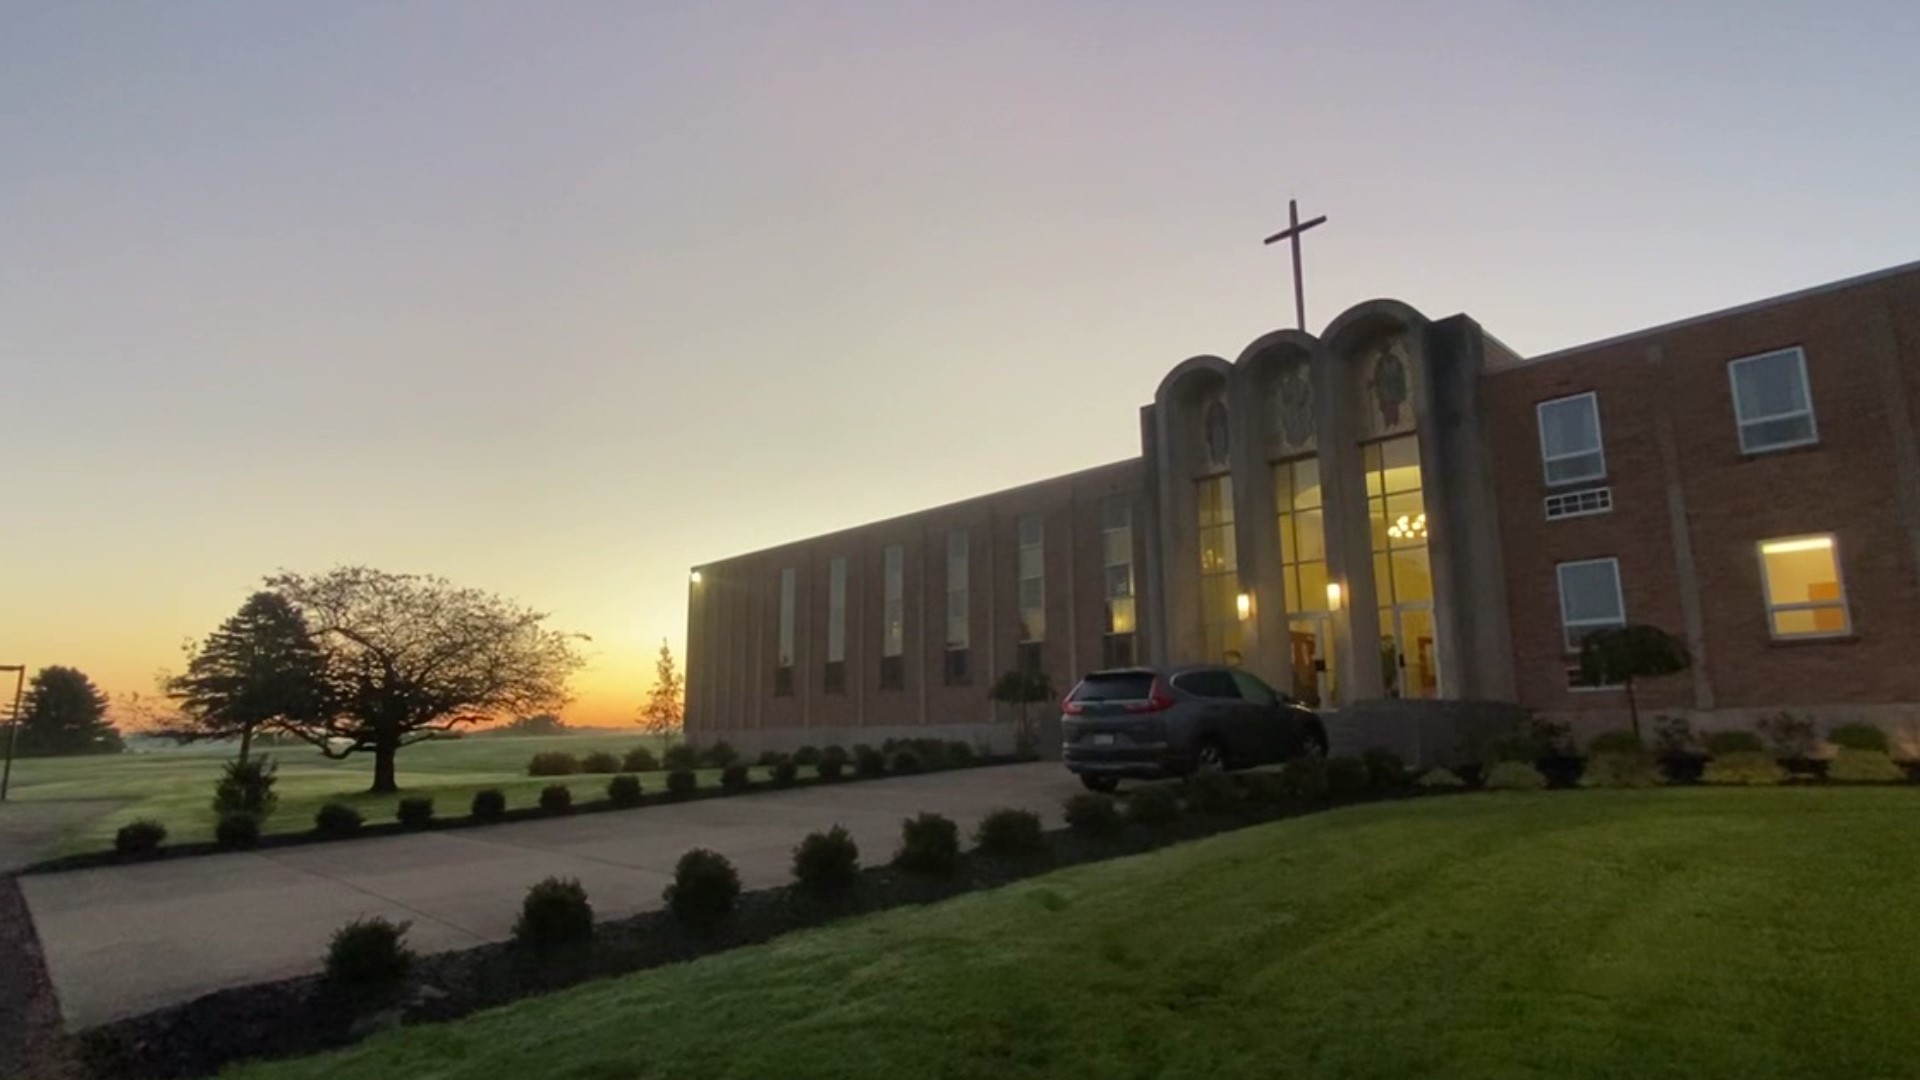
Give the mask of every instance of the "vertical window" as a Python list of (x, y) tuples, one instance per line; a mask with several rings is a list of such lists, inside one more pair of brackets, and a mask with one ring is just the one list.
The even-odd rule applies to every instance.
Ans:
[(1836, 542), (1831, 534), (1764, 541), (1759, 545), (1771, 632), (1775, 638), (1838, 636), (1850, 633), (1850, 616), (1838, 561)]
[(1196, 490), (1198, 535), (1200, 556), (1200, 594), (1205, 656), (1214, 662), (1237, 663), (1241, 658), (1242, 639), (1238, 605), (1239, 589), (1232, 481), (1230, 476), (1217, 476), (1198, 481)]
[(827, 650), (823, 689), (828, 693), (839, 694), (845, 691), (846, 628), (846, 575), (847, 565), (845, 557), (834, 557), (829, 564), (829, 580)]
[(969, 533), (964, 529), (954, 529), (947, 534), (946, 593), (946, 654), (945, 677), (949, 685), (964, 684), (968, 679), (968, 664), (970, 644), (970, 554)]
[(1578, 653), (1585, 636), (1596, 630), (1625, 626), (1626, 620), (1617, 559), (1603, 558), (1558, 564), (1557, 570), (1562, 616), (1564, 649), (1569, 653)]
[(1294, 695), (1311, 707), (1332, 703), (1337, 692), (1332, 654), (1334, 640), (1328, 596), (1329, 573), (1325, 541), (1323, 497), (1316, 458), (1277, 463), (1273, 469), (1283, 583), (1289, 617), (1289, 643)]
[(1741, 449), (1750, 454), (1784, 449), (1818, 442), (1818, 432), (1811, 401), (1804, 352), (1797, 346), (1730, 362), (1729, 370)]
[(1607, 475), (1596, 394), (1590, 392), (1540, 403), (1536, 408), (1543, 466), (1546, 484), (1556, 486), (1598, 480)]
[(1106, 611), (1106, 626), (1103, 644), (1103, 667), (1128, 667), (1136, 664), (1136, 606), (1133, 564), (1133, 538), (1130, 498), (1125, 495), (1115, 495), (1103, 500), (1101, 537)]
[(883, 630), (882, 657), (880, 681), (882, 688), (900, 688), (904, 682), (903, 657), (904, 647), (904, 551), (900, 545), (888, 545), (883, 550)]
[(793, 692), (793, 671), (795, 652), (796, 594), (797, 572), (792, 566), (781, 569), (779, 597), (777, 666), (775, 673), (775, 696), (790, 696)]
[(1391, 696), (1428, 698), (1438, 696), (1437, 631), (1433, 610), (1433, 589), (1428, 544), (1428, 523), (1424, 508), (1422, 469), (1417, 436), (1407, 435), (1372, 444), (1364, 452), (1376, 594), (1381, 628), (1381, 663)]
[(1043, 667), (1041, 645), (1046, 635), (1044, 557), (1044, 524), (1039, 514), (1027, 514), (1020, 517), (1017, 523), (1017, 564), (1018, 600), (1021, 624), (1018, 665), (1025, 670), (1036, 671)]

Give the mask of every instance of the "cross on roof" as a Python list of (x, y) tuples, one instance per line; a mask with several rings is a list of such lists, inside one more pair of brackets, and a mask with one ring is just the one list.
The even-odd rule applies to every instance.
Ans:
[(1301, 235), (1307, 230), (1325, 223), (1328, 217), (1322, 215), (1304, 223), (1300, 221), (1296, 200), (1289, 199), (1289, 228), (1265, 238), (1264, 244), (1270, 245), (1281, 240), (1291, 241), (1293, 271), (1298, 328), (1304, 332), (1306, 328), (1304, 309), (1304, 290), (1301, 249)]

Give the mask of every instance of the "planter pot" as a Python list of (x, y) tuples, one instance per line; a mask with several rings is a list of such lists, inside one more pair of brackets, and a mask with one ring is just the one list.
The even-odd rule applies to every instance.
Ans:
[(1668, 782), (1676, 784), (1687, 784), (1700, 782), (1709, 759), (1706, 755), (1686, 753), (1674, 753), (1659, 756), (1659, 765)]

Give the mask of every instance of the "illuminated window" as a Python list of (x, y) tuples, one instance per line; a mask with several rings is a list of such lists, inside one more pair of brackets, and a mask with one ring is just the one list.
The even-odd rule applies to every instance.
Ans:
[(1135, 664), (1136, 604), (1133, 565), (1133, 537), (1130, 499), (1125, 495), (1116, 495), (1103, 500), (1101, 538), (1106, 610), (1106, 630), (1103, 642), (1103, 667), (1126, 667)]
[(1218, 476), (1198, 481), (1196, 486), (1200, 568), (1201, 609), (1205, 653), (1208, 659), (1218, 662), (1234, 663), (1241, 659), (1242, 639), (1238, 600), (1239, 596), (1232, 482), (1230, 476)]
[(946, 651), (945, 680), (950, 685), (963, 683), (967, 680), (970, 642), (969, 569), (970, 545), (968, 532), (962, 528), (947, 533), (946, 622)]
[(904, 554), (901, 545), (888, 545), (883, 550), (883, 614), (882, 655), (880, 669), (880, 684), (882, 689), (897, 689), (903, 687), (904, 675), (902, 656), (904, 649)]
[(797, 571), (793, 566), (781, 569), (780, 580), (778, 621), (778, 650), (775, 677), (775, 696), (790, 696), (793, 692), (793, 670), (795, 653), (796, 621), (796, 593)]
[(1044, 524), (1039, 514), (1026, 514), (1018, 518), (1018, 549), (1017, 562), (1018, 594), (1022, 643), (1040, 642), (1046, 638), (1044, 556)]
[(1759, 544), (1771, 631), (1775, 638), (1838, 636), (1850, 633), (1850, 616), (1839, 566), (1835, 539), (1831, 534), (1769, 540)]
[(1542, 458), (1546, 484), (1554, 486), (1602, 479), (1606, 471), (1596, 394), (1589, 392), (1538, 404), (1537, 412)]
[(1438, 648), (1428, 543), (1429, 526), (1424, 506), (1420, 452), (1416, 435), (1405, 435), (1365, 446), (1365, 465), (1376, 596), (1379, 606), (1381, 667), (1390, 695), (1407, 697), (1434, 697), (1438, 695)]
[(1741, 448), (1744, 453), (1760, 453), (1817, 443), (1818, 433), (1810, 396), (1805, 358), (1802, 349), (1795, 347), (1732, 361), (1729, 370)]
[(1273, 469), (1283, 583), (1289, 616), (1289, 634), (1294, 696), (1310, 706), (1329, 705), (1337, 693), (1332, 660), (1333, 637), (1330, 619), (1329, 578), (1325, 541), (1323, 497), (1316, 458), (1277, 463)]
[(847, 565), (845, 557), (834, 557), (829, 564), (829, 580), (827, 650), (823, 686), (824, 692), (834, 694), (845, 693), (846, 629), (846, 580)]
[(1558, 564), (1557, 568), (1565, 650), (1569, 653), (1579, 653), (1584, 638), (1593, 631), (1624, 626), (1626, 621), (1617, 559), (1604, 558)]

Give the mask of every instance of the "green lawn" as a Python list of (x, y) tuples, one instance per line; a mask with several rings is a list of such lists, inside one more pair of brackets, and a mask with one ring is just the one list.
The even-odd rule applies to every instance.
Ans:
[(448, 1025), (403, 1030), (333, 1055), (233, 1071), (247, 1080), (780, 1078), (1284, 1077), (1629, 1078), (1915, 1076), (1920, 1056), (1920, 847), (1914, 841), (1920, 790), (1786, 788), (1474, 795), (1362, 807), (1247, 830), (1141, 857), (1088, 866), (924, 909), (904, 909), (696, 962), (592, 984)]
[[(231, 747), (190, 747), (145, 753), (95, 757), (22, 759), (14, 764), (12, 797), (20, 800), (111, 799), (96, 819), (56, 840), (45, 854), (68, 854), (110, 847), (117, 827), (138, 817), (162, 821), (173, 841), (211, 839), (215, 819), (210, 803), (222, 763), (233, 755)], [(604, 797), (607, 775), (537, 778), (526, 776), (526, 765), (535, 752), (559, 749), (579, 755), (602, 749), (619, 753), (643, 744), (659, 750), (658, 740), (636, 732), (632, 734), (585, 734), (554, 736), (481, 736), (423, 743), (400, 751), (397, 774), (404, 795), (431, 794), (441, 815), (465, 816), (474, 791), (493, 786), (505, 790), (510, 808), (535, 804), (540, 789), (554, 782), (568, 782), (577, 801)], [(346, 801), (356, 806), (369, 821), (392, 821), (399, 796), (368, 796), (372, 758), (357, 754), (343, 761), (330, 761), (308, 747), (268, 748), (279, 763), (278, 808), (265, 824), (268, 833), (310, 830), (314, 813), (326, 801)], [(643, 778), (650, 791), (664, 788), (663, 775)], [(715, 771), (702, 775), (702, 784), (717, 783)]]

